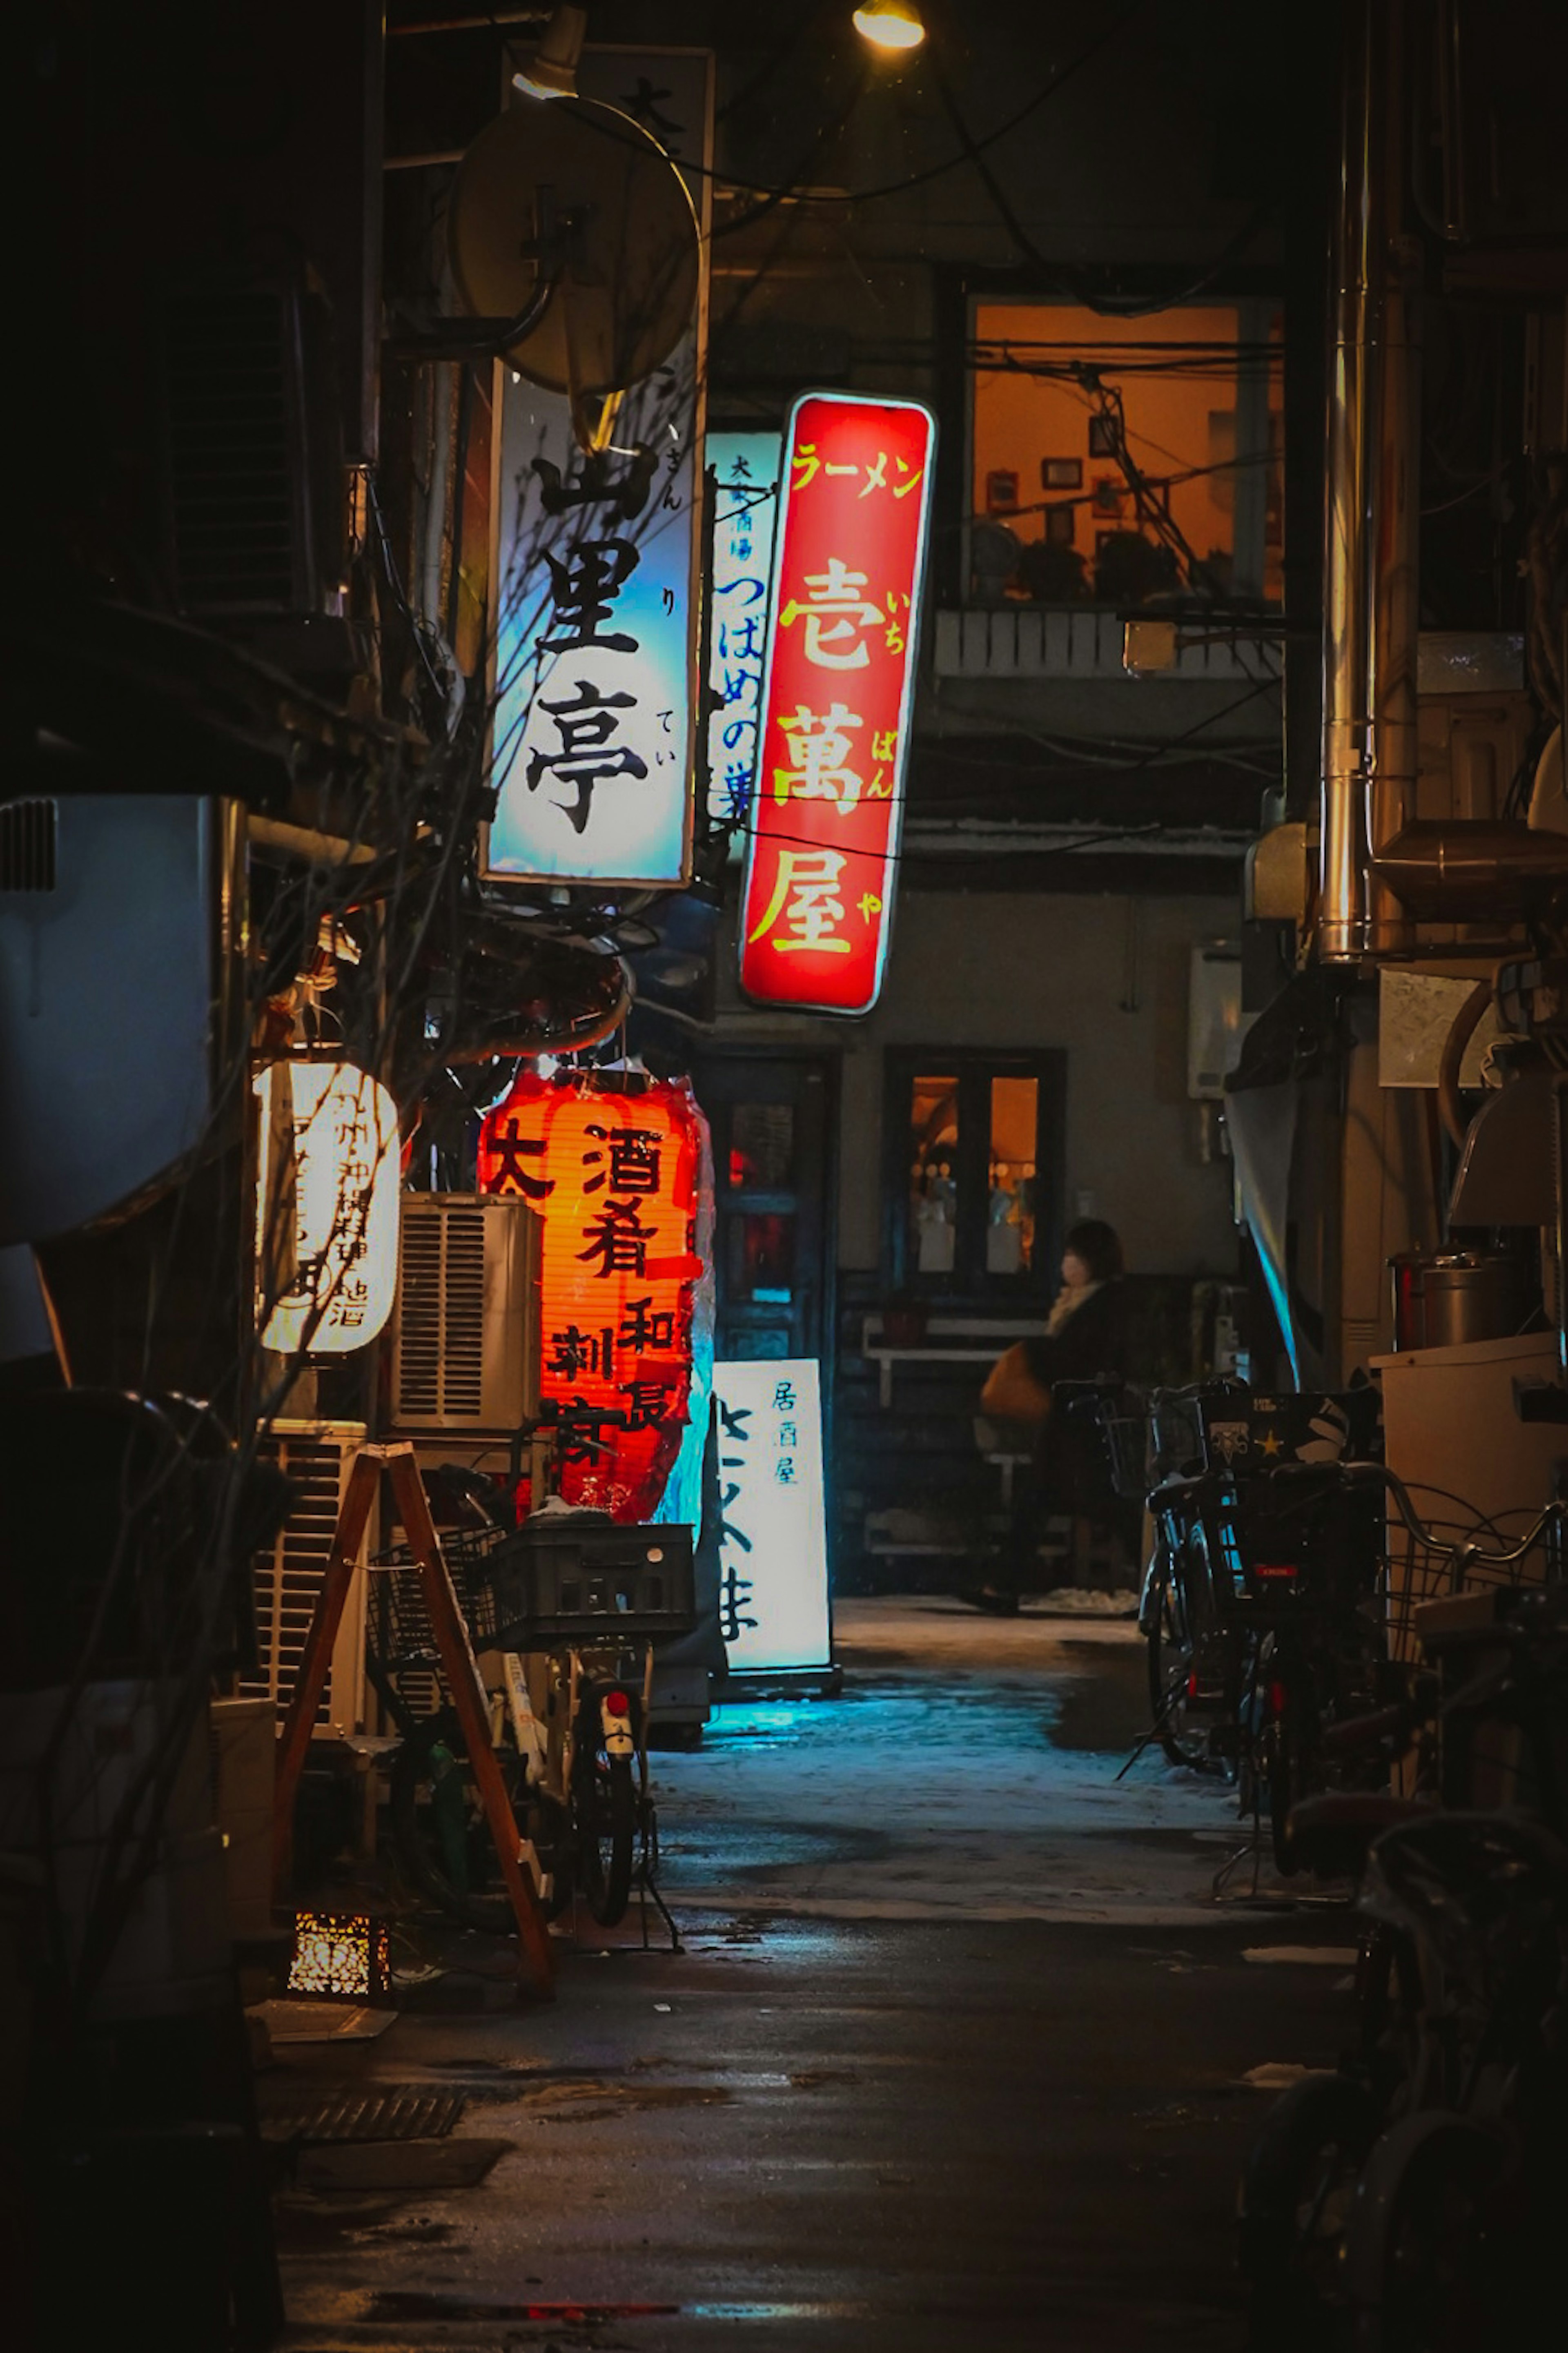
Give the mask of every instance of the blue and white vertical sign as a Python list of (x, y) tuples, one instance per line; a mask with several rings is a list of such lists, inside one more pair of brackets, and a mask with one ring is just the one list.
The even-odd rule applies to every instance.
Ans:
[[(568, 399), (502, 372), (495, 697), (491, 781), (498, 797), (483, 863), (489, 879), (678, 885), (689, 877), (696, 739), (708, 241), (704, 234), (701, 281), (693, 323), (664, 365), (629, 390), (615, 420), (612, 449), (588, 459), (574, 438)], [(701, 52), (584, 51), (578, 76), (582, 93), (618, 106), (643, 122), (676, 161), (699, 167), (688, 179), (703, 224), (710, 206), (710, 63)]]
[(716, 704), (708, 724), (709, 823), (733, 828), (739, 851), (753, 786), (782, 463), (783, 437), (775, 431), (727, 431), (709, 434), (706, 460), (714, 483), (709, 686)]
[(826, 1669), (832, 1663), (818, 1362), (807, 1359), (724, 1362), (714, 1366), (714, 1395), (718, 1409), (721, 1495), (721, 1623), (731, 1672), (748, 1673)]

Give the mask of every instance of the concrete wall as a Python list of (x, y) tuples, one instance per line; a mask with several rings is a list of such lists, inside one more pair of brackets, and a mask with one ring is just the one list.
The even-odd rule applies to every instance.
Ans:
[(1063, 1049), (1068, 1056), (1066, 1206), (1070, 1219), (1084, 1192), (1121, 1233), (1134, 1271), (1229, 1276), (1235, 1269), (1229, 1162), (1202, 1159), (1202, 1113), (1185, 1094), (1189, 950), (1234, 928), (1234, 901), (1213, 897), (1126, 898), (912, 892), (901, 895), (885, 993), (877, 1011), (863, 1023), (788, 1022), (739, 1007), (735, 987), (732, 921), (718, 957), (724, 1042), (820, 1044), (843, 1050), (838, 1263), (847, 1270), (875, 1270), (879, 1259), (883, 1049), (899, 1045)]

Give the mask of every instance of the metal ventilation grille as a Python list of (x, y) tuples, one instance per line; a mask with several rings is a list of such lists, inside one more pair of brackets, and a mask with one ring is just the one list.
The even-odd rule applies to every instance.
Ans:
[(442, 1220), (435, 1218), (406, 1215), (403, 1222), (399, 1292), (399, 1330), (401, 1366), (401, 1408), (405, 1415), (416, 1419), (429, 1419), (437, 1411), (441, 1388)]
[(14, 801), (0, 807), (0, 891), (24, 892), (52, 892), (57, 887), (58, 806), (52, 797)]
[[(290, 1437), (265, 1443), (261, 1452), (293, 1482), (299, 1493), (286, 1525), (272, 1547), (256, 1556), (255, 1593), (258, 1662), (256, 1672), (238, 1679), (240, 1695), (270, 1698), (280, 1714), (291, 1701), (337, 1522), (343, 1473), (343, 1449), (336, 1440)], [(315, 1715), (319, 1725), (332, 1720), (331, 1680)]]
[(487, 1214), (479, 1209), (444, 1208), (436, 1215), (408, 1217), (405, 1221), (401, 1273), (401, 1414), (408, 1420), (434, 1419), (449, 1414), (479, 1419), (483, 1404), (484, 1299)]
[(483, 1211), (451, 1210), (443, 1221), (446, 1240), (445, 1298), (446, 1328), (441, 1403), (444, 1412), (478, 1419), (482, 1409), (484, 1387), (484, 1325), (486, 1217)]
[(295, 304), (284, 288), (252, 286), (184, 290), (170, 297), (165, 313), (170, 517), (173, 559), (181, 605), (192, 611), (289, 611), (300, 605), (302, 507), (297, 493), (296, 421), (300, 392)]

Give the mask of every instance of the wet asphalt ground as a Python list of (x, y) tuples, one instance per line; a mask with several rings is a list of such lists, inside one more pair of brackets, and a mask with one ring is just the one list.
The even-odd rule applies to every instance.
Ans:
[(1228, 1793), (1145, 1759), (1116, 1778), (1145, 1720), (1141, 1649), (1125, 1621), (1035, 1617), (996, 1624), (940, 1601), (848, 1603), (839, 1612), (842, 1698), (725, 1709), (697, 1752), (657, 1757), (666, 1887), (685, 1949), (641, 1949), (637, 1922), (562, 1941), (557, 2001), (518, 2007), (505, 1945), (420, 1926), (415, 1938), (445, 1972), (408, 1989), (398, 2022), (373, 2043), (292, 2048), (258, 2084), (266, 2106), (366, 2079), (464, 2093), (458, 2137), (506, 2144), (478, 2186), (447, 2190), (282, 2189), (279, 2212), (292, 2348), (626, 2348), (626, 2353), (893, 2353), (979, 2347), (1113, 2353), (1243, 2344), (1232, 2225), (1237, 2172), (1278, 2079), (1328, 2063), (1349, 2033), (1349, 1913), (1238, 1871), (1216, 1901), (1212, 1880), (1241, 1841)]

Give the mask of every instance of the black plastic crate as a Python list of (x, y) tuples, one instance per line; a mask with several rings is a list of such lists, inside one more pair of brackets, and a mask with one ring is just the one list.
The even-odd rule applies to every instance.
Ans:
[(680, 1634), (696, 1624), (692, 1531), (683, 1525), (628, 1526), (564, 1516), (529, 1523), (489, 1555), (484, 1567), (494, 1595), (499, 1643), (510, 1650), (538, 1649), (555, 1642)]

